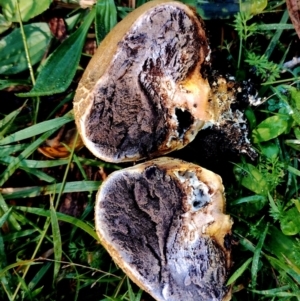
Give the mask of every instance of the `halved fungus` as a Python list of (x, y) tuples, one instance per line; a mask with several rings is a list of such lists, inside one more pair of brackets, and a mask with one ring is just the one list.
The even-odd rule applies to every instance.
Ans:
[(102, 42), (90, 62), (79, 84), (74, 101), (75, 120), (84, 143), (94, 155), (106, 161), (113, 162), (133, 161), (165, 154), (183, 147), (193, 140), (206, 121), (214, 120), (214, 110), (208, 100), (210, 89), (208, 82), (201, 74), (204, 65), (208, 64), (210, 51), (202, 22), (193, 9), (181, 3), (164, 1), (150, 1), (131, 13), (119, 23), (107, 36)]
[[(119, 162), (134, 161), (162, 155), (183, 147), (193, 140), (200, 129), (219, 122), (220, 114), (224, 115), (226, 105), (219, 105), (219, 97), (212, 97), (210, 86), (204, 74), (209, 61), (210, 51), (201, 20), (193, 9), (179, 2), (157, 0), (148, 2), (131, 13), (110, 32), (100, 45), (90, 62), (79, 84), (74, 101), (75, 120), (84, 143), (95, 156), (109, 162)], [(232, 222), (229, 216), (224, 214), (225, 206), (224, 190), (220, 176), (199, 166), (172, 158), (161, 158), (115, 172), (104, 181), (98, 192), (95, 208), (96, 229), (102, 243), (115, 261), (129, 277), (158, 301), (191, 301), (198, 300), (229, 301), (232, 293), (226, 283), (231, 261), (230, 255)]]
[(95, 215), (96, 229), (102, 243), (115, 261), (126, 273), (132, 280), (151, 295), (158, 301), (205, 301), (230, 300), (231, 294), (230, 288), (226, 286), (228, 271), (231, 265), (230, 250), (230, 242), (232, 221), (229, 216), (224, 214), (225, 205), (224, 190), (221, 179), (218, 175), (199, 166), (179, 160), (165, 157), (150, 161), (112, 173), (101, 186), (96, 198)]

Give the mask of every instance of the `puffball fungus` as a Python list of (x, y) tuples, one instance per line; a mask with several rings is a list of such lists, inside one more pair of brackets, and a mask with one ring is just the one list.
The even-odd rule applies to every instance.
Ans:
[(214, 112), (208, 101), (210, 89), (207, 79), (201, 76), (202, 67), (208, 63), (210, 51), (202, 22), (193, 9), (179, 2), (157, 1), (150, 1), (126, 16), (106, 37), (100, 45), (85, 71), (78, 87), (74, 101), (75, 120), (83, 141), (87, 147), (95, 156), (109, 162), (121, 162), (132, 161), (159, 156), (183, 147), (192, 141), (205, 122), (214, 119)]
[[(74, 101), (75, 120), (83, 141), (89, 150), (97, 157), (109, 162), (135, 161), (162, 155), (183, 147), (193, 140), (202, 127), (218, 122), (226, 107), (219, 104), (220, 97), (212, 97), (209, 83), (203, 74), (209, 63), (210, 50), (201, 20), (193, 9), (179, 2), (157, 0), (148, 2), (125, 17), (103, 40), (89, 64), (79, 84)], [(159, 301), (226, 301), (231, 299), (231, 289), (225, 285), (231, 264), (231, 230), (232, 222), (229, 216), (224, 214), (225, 208), (224, 188), (219, 176), (199, 166), (173, 158), (160, 158), (112, 173), (102, 184), (96, 197), (95, 214), (96, 229), (101, 242), (115, 261), (135, 283)]]
[(212, 172), (193, 164), (179, 160), (165, 157), (150, 161), (112, 173), (103, 183), (96, 197), (95, 214), (96, 229), (101, 242), (115, 261), (126, 273), (132, 280), (151, 295), (158, 301), (205, 301), (230, 300), (231, 294), (230, 288), (226, 286), (228, 271), (231, 265), (230, 250), (231, 228), (232, 222), (229, 216), (224, 214), (225, 202), (223, 185), (220, 177)]

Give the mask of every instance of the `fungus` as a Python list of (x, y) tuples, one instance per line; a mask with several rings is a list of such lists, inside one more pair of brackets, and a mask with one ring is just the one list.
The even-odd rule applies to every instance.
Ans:
[(126, 273), (132, 280), (151, 295), (158, 301), (230, 300), (231, 294), (230, 288), (226, 284), (228, 272), (231, 265), (230, 250), (230, 242), (232, 221), (229, 216), (224, 214), (225, 202), (223, 185), (220, 177), (212, 172), (194, 164), (179, 160), (165, 157), (150, 161), (112, 173), (101, 186), (96, 198), (95, 213), (96, 229), (101, 242), (115, 261)]
[(202, 22), (193, 9), (179, 2), (157, 1), (150, 1), (131, 13), (119, 23), (115, 27), (102, 42), (90, 62), (79, 84), (74, 101), (74, 110), (77, 126), (85, 144), (94, 155), (108, 162), (121, 162), (132, 161), (159, 156), (183, 147), (192, 141), (205, 122), (214, 120), (214, 110), (208, 101), (210, 89), (207, 79), (200, 74), (208, 63), (210, 51)]
[[(214, 124), (224, 111), (224, 106), (219, 105), (217, 99), (211, 96), (211, 90), (205, 74), (209, 61), (210, 50), (202, 22), (193, 9), (179, 2), (157, 0), (148, 2), (131, 13), (114, 28), (102, 42), (90, 62), (79, 84), (74, 101), (75, 121), (84, 143), (95, 156), (109, 162), (135, 161), (162, 155), (183, 147), (193, 140), (200, 129)], [(231, 291), (226, 282), (231, 262), (231, 218), (224, 214), (225, 207), (224, 190), (220, 176), (199, 166), (176, 159), (160, 158), (115, 172), (103, 182), (96, 197), (95, 214), (96, 229), (101, 242), (115, 261), (131, 279), (158, 301), (230, 300)]]

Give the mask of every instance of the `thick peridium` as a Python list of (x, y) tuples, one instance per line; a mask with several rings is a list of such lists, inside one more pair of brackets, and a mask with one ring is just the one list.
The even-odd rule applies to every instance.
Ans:
[[(183, 147), (193, 139), (205, 121), (213, 119), (208, 107), (208, 95), (210, 90), (207, 80), (201, 77), (201, 65), (207, 63), (209, 55), (209, 48), (202, 24), (194, 11), (190, 8), (178, 2), (151, 1), (123, 20), (107, 37), (100, 46), (95, 56), (91, 61), (78, 88), (74, 102), (74, 107), (76, 122), (86, 145), (96, 156), (110, 162), (132, 161), (164, 154)], [(123, 35), (117, 40), (115, 35), (120, 36), (120, 31)]]
[(134, 281), (159, 301), (230, 300), (230, 289), (225, 286), (230, 265), (230, 245), (227, 240), (230, 236), (231, 222), (229, 216), (224, 214), (225, 201), (220, 177), (211, 172), (196, 165), (179, 160), (168, 158), (161, 158), (113, 173), (101, 187), (98, 193), (95, 211), (96, 228), (101, 241), (116, 262), (127, 274)]

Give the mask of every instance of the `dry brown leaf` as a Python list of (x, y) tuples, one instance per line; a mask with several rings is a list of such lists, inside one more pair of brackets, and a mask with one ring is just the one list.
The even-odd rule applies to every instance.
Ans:
[(289, 14), (290, 18), (297, 33), (300, 40), (300, 0), (286, 0), (287, 7)]
[(67, 30), (65, 22), (63, 18), (54, 17), (50, 19), (48, 23), (51, 31), (54, 36), (60, 41), (62, 42), (67, 36)]

